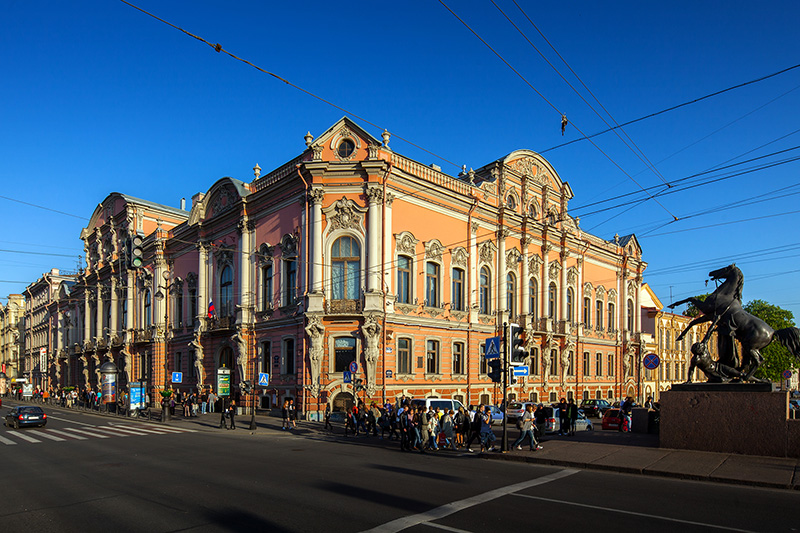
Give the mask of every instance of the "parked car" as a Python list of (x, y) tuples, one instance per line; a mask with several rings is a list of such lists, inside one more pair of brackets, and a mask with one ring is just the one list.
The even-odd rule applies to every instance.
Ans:
[(607, 400), (599, 399), (588, 399), (581, 402), (580, 407), (588, 418), (590, 416), (602, 418), (604, 412), (612, 407)]
[(11, 409), (6, 415), (4, 419), (4, 423), (6, 427), (14, 427), (16, 430), (23, 426), (36, 426), (45, 427), (47, 420), (47, 416), (41, 408), (37, 406), (19, 406)]
[(606, 410), (602, 418), (602, 430), (619, 429), (622, 419), (619, 408), (612, 408), (607, 410)]
[(507, 409), (508, 423), (512, 424), (516, 423), (517, 419), (521, 417), (528, 405), (533, 405), (535, 410), (538, 404), (535, 402), (510, 402)]
[[(545, 433), (556, 433), (560, 431), (560, 419), (558, 416), (558, 410), (551, 406), (545, 406), (543, 408), (546, 418), (545, 429)], [(585, 415), (583, 411), (579, 408), (578, 413), (578, 418), (576, 422), (576, 431), (592, 431), (594, 428), (593, 424)]]
[(500, 408), (496, 406), (490, 405), (491, 415), (492, 413), (492, 418), (491, 425), (502, 425), (504, 417), (504, 413), (500, 409)]

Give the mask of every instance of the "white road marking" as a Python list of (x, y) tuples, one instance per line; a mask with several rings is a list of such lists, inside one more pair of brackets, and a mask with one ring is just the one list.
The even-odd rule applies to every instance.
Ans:
[(101, 438), (105, 439), (106, 438), (110, 438), (109, 436), (101, 434), (90, 432), (88, 431), (75, 428), (64, 428), (67, 430), (71, 432), (75, 432), (91, 436), (92, 437)]
[(18, 444), (16, 442), (5, 438), (1, 436), (0, 437), (0, 443), (2, 443), (8, 445), (14, 445)]
[(36, 433), (37, 436), (46, 438), (51, 440), (58, 441), (64, 441), (65, 439), (51, 435), (45, 430), (43, 428), (43, 430)]
[(107, 429), (103, 427), (96, 427), (92, 429), (95, 431), (99, 431), (101, 435), (105, 435), (109, 434), (114, 436), (123, 437), (127, 437), (132, 435), (126, 433), (120, 432), (116, 432), (112, 429)]
[(642, 517), (684, 524), (745, 533), (755, 533), (750, 530), (736, 528), (706, 523), (673, 518), (662, 516), (619, 509), (610, 508), (605, 506), (598, 506), (548, 498), (521, 494), (512, 494), (513, 496), (560, 504), (574, 506), (603, 511)]
[(39, 440), (24, 434), (19, 431), (14, 431), (16, 432), (9, 432), (8, 435), (14, 436), (23, 440), (33, 443), (39, 443), (43, 442)]
[(94, 425), (92, 424), (84, 423), (64, 418), (61, 418), (53, 416), (48, 416), (48, 419), (60, 420), (61, 421), (68, 422), (68, 423), (81, 425), (83, 426), (94, 427)]
[(148, 435), (148, 433), (143, 432), (137, 429), (131, 429), (120, 426), (100, 426), (95, 429), (106, 431), (112, 431), (118, 433), (124, 433), (125, 436), (134, 435), (142, 436), (143, 435)]
[(87, 440), (87, 438), (82, 436), (76, 435), (62, 431), (54, 429), (48, 429), (47, 431), (68, 437), (68, 439), (83, 440)]
[(565, 469), (560, 471), (531, 480), (500, 488), (441, 506), (419, 514), (403, 517), (368, 530), (364, 533), (395, 533), (414, 526), (443, 518), (450, 515), (480, 504), (523, 490), (567, 477), (580, 472), (576, 469)]
[(427, 527), (431, 527), (436, 528), (455, 533), (473, 533), (473, 532), (466, 530), (455, 528), (432, 522), (426, 522), (425, 525)]

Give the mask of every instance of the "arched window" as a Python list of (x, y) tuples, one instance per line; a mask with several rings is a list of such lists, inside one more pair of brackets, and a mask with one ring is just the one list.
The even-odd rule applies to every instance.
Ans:
[(488, 314), (491, 312), (490, 301), (490, 294), (491, 276), (488, 268), (484, 266), (480, 269), (479, 286), (479, 312), (483, 314)]
[(229, 317), (233, 315), (233, 269), (229, 264), (222, 269), (220, 276), (220, 299), (219, 312), (221, 317)]
[(406, 256), (398, 256), (397, 265), (397, 302), (406, 304), (411, 303), (411, 294), (412, 294), (410, 285), (412, 278), (411, 274), (412, 268), (412, 261), (410, 257)]
[(513, 319), (517, 317), (516, 300), (516, 276), (512, 273), (508, 273), (506, 283), (506, 307), (510, 318)]
[(229, 347), (224, 347), (220, 353), (218, 369), (219, 368), (225, 367), (229, 369), (233, 368), (233, 350)]
[(548, 317), (553, 319), (557, 318), (557, 287), (555, 282), (551, 282), (549, 286), (548, 297)]
[(566, 319), (569, 323), (573, 321), (573, 313), (574, 291), (570, 286), (567, 290), (566, 313)]
[(536, 320), (538, 317), (538, 284), (535, 278), (530, 278), (529, 283), (529, 296), (530, 314), (533, 320)]
[(148, 327), (152, 325), (152, 303), (151, 294), (150, 290), (146, 290), (144, 296), (144, 326)]
[(332, 263), (332, 300), (354, 300), (359, 298), (360, 278), (360, 247), (355, 238), (348, 236), (344, 236), (336, 240), (333, 244), (331, 257)]

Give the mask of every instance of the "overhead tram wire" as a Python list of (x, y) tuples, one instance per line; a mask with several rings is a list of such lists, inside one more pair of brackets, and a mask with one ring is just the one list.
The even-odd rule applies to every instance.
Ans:
[[(155, 15), (125, 0), (119, 0), (123, 3), (201, 42), (206, 44), (219, 53), (224, 53), (234, 59), (246, 64), (259, 71), (272, 77), (297, 90), (323, 103), (341, 111), (379, 130), (387, 130), (359, 115), (320, 96), (291, 82), (279, 75), (269, 71), (245, 59), (239, 57), (225, 49), (219, 43), (213, 44), (205, 39), (194, 34)], [(460, 169), (461, 166), (393, 132), (392, 137), (404, 142), (436, 158)]]
[[(597, 111), (594, 107), (562, 74), (558, 69), (539, 49), (518, 26), (500, 7), (494, 0), (489, 0), (526, 41), (575, 93), (603, 122), (606, 126), (611, 127), (611, 126), (602, 114)], [(615, 134), (625, 146), (629, 148), (635, 156), (665, 184), (668, 184), (666, 179), (638, 146), (623, 129), (621, 131), (628, 140), (626, 141), (616, 130), (613, 130)], [(528, 20), (545, 40), (583, 86), (611, 119), (616, 125), (617, 123), (610, 113), (599, 101), (596, 97), (553, 46), (525, 13), (517, 3), (517, 7), (521, 10)]]
[(800, 68), (800, 64), (796, 64), (768, 75), (729, 87), (683, 103), (625, 122), (613, 128), (606, 129), (588, 136), (584, 136), (537, 152), (543, 154), (550, 151), (567, 146), (571, 144), (596, 137), (604, 134), (614, 129), (621, 128), (662, 114), (708, 99), (723, 94), (727, 92), (760, 82), (796, 69)]
[[(470, 26), (460, 17), (442, 0), (438, 0), (440, 4), (444, 7), (492, 52), (526, 84), (561, 116), (565, 115), (539, 91), (516, 69), (501, 55), (490, 45)], [(591, 140), (588, 140), (592, 145), (626, 176), (643, 191), (648, 194), (644, 187), (640, 184), (613, 159), (595, 143)], [(663, 204), (653, 197), (652, 200), (676, 221), (679, 219), (667, 208)], [(575, 129), (582, 135), (585, 135), (579, 127), (574, 122), (570, 122)]]

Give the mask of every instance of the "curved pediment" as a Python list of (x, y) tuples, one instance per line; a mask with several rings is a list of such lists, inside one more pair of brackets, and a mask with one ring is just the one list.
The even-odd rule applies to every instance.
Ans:
[(505, 170), (522, 177), (523, 176), (541, 186), (547, 185), (552, 189), (556, 191), (561, 191), (566, 186), (567, 197), (571, 199), (573, 194), (569, 185), (563, 181), (549, 162), (536, 152), (524, 149), (522, 150), (516, 150), (500, 160)]
[(217, 181), (208, 191), (199, 202), (194, 203), (189, 219), (189, 225), (194, 224), (201, 220), (206, 221), (224, 214), (234, 209), (238, 209), (241, 200), (251, 193), (247, 188), (244, 182), (230, 177), (224, 177)]

